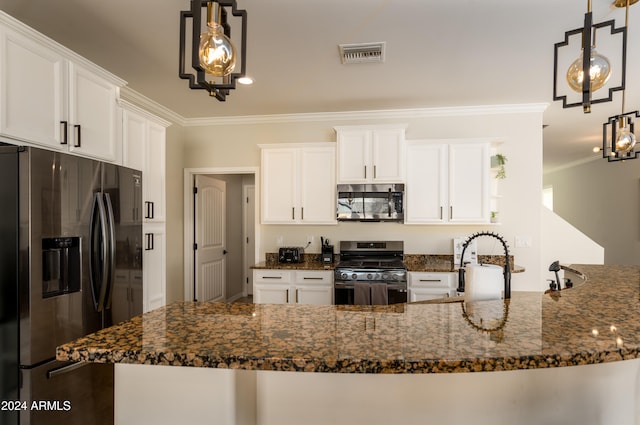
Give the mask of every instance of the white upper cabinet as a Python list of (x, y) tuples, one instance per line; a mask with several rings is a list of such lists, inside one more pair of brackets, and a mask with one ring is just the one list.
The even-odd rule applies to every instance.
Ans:
[(405, 126), (350, 126), (346, 127), (335, 127), (337, 135), (338, 163), (338, 183), (390, 183), (403, 182)]
[(449, 145), (449, 221), (457, 223), (489, 223), (489, 180), (490, 160), (488, 143), (462, 143)]
[(146, 112), (126, 102), (120, 101), (123, 107), (122, 118), (123, 165), (143, 171), (143, 217), (145, 222), (165, 222), (165, 175), (166, 127), (169, 123)]
[(24, 36), (0, 27), (0, 111), (0, 134), (22, 141), (30, 141), (63, 150), (64, 129), (61, 124), (66, 117), (65, 108), (66, 95), (62, 90), (67, 74), (67, 63), (61, 55)]
[(118, 129), (117, 120), (117, 101), (119, 88), (110, 82), (85, 68), (70, 62), (69, 67), (69, 100), (68, 123), (70, 132), (69, 145), (71, 151), (104, 160), (113, 161), (118, 161), (120, 156), (120, 139), (117, 133)]
[(405, 207), (405, 223), (411, 224), (428, 223), (441, 223), (446, 221), (448, 210), (448, 183), (447, 179), (448, 167), (448, 148), (447, 144), (429, 143), (418, 141), (408, 141), (406, 149), (406, 175), (407, 181)]
[(121, 159), (120, 141), (117, 124), (117, 102), (120, 87), (126, 83), (121, 80), (5, 14), (0, 14), (0, 134), (26, 144), (31, 144), (61, 151), (69, 151), (85, 156), (118, 163)]
[(407, 170), (406, 211), (405, 224), (419, 224), (440, 223), (483, 224), (489, 222), (489, 143), (481, 141), (426, 141), (412, 141), (407, 143)]
[(335, 146), (331, 143), (310, 144), (261, 145), (262, 165), (262, 207), (262, 224), (336, 224)]

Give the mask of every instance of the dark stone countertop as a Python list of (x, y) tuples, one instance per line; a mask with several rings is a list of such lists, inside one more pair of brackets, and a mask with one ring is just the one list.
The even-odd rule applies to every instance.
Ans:
[[(453, 265), (453, 255), (405, 254), (404, 259), (405, 266), (409, 272), (453, 272), (458, 268)], [(299, 263), (279, 263), (277, 259), (277, 254), (273, 253), (266, 253), (266, 260), (257, 264), (251, 268), (256, 269), (306, 270), (333, 270), (339, 259), (338, 255), (334, 256), (334, 262), (329, 264), (324, 263), (319, 260), (319, 254), (303, 254), (303, 261)], [(478, 260), (482, 263), (487, 264), (491, 264), (504, 265), (504, 256), (492, 255), (480, 255)], [(514, 264), (513, 257), (510, 257), (511, 273), (520, 273), (525, 271), (524, 267)]]
[(640, 266), (613, 266), (575, 265), (571, 267), (584, 274), (587, 282), (552, 297), (538, 292), (514, 292), (511, 299), (468, 303), (461, 302), (400, 304), (389, 306), (331, 306), (176, 302), (125, 322), (58, 347), (57, 358), (61, 360), (261, 370), (345, 373), (445, 373), (547, 368), (618, 361), (640, 357)]

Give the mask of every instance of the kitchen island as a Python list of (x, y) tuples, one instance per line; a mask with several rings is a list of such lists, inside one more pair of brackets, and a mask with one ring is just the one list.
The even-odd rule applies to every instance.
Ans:
[(527, 423), (636, 424), (640, 390), (640, 267), (630, 266), (584, 266), (574, 266), (587, 277), (587, 282), (553, 297), (544, 294), (514, 292), (509, 301), (404, 304), (391, 306), (335, 306), (267, 305), (179, 302), (57, 348), (58, 360), (116, 362), (116, 423), (171, 423), (177, 418), (189, 418), (190, 423), (209, 423), (213, 414), (219, 424), (341, 424), (424, 423), (426, 419), (433, 423)]

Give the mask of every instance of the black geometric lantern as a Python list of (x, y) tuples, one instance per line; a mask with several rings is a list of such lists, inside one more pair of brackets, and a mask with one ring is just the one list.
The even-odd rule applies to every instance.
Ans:
[[(191, 0), (191, 10), (180, 12), (179, 78), (188, 79), (190, 88), (207, 90), (210, 96), (214, 97), (220, 101), (225, 101), (231, 89), (235, 89), (236, 80), (246, 76), (246, 53), (247, 15), (246, 11), (237, 9), (236, 0), (218, 0), (214, 1), (200, 0)], [(239, 53), (231, 41), (231, 27), (229, 23), (229, 14), (238, 17), (241, 24), (241, 40)], [(191, 45), (187, 46), (187, 20), (191, 21)], [(207, 9), (206, 22), (207, 30), (203, 32), (203, 8)], [(240, 62), (240, 72), (234, 72), (238, 58)], [(188, 73), (185, 69), (185, 63), (189, 63), (191, 68)]]
[[(583, 106), (583, 113), (590, 113), (592, 104), (607, 102), (612, 100), (613, 92), (625, 89), (626, 67), (626, 54), (627, 34), (626, 27), (615, 28), (615, 20), (594, 24), (591, 9), (591, 4), (589, 0), (587, 13), (585, 13), (584, 27), (565, 32), (564, 41), (554, 44), (554, 77), (553, 100), (562, 100), (564, 108)], [(592, 93), (606, 84), (611, 72), (611, 67), (607, 58), (595, 51), (596, 34), (598, 30), (610, 26), (610, 35), (622, 34), (622, 50), (620, 74), (621, 78), (620, 85), (609, 88), (607, 97), (594, 98)], [(569, 68), (566, 79), (570, 87), (576, 91), (581, 92), (582, 96), (580, 101), (573, 102), (567, 101), (567, 96), (558, 94), (558, 49), (569, 45), (570, 36), (581, 35), (581, 55)], [(588, 74), (589, 78), (583, 78)]]
[(638, 110), (610, 117), (603, 125), (603, 137), (602, 156), (610, 162), (621, 161), (638, 158), (640, 152), (634, 150), (636, 143), (636, 139), (634, 133), (634, 125), (633, 118), (640, 117)]

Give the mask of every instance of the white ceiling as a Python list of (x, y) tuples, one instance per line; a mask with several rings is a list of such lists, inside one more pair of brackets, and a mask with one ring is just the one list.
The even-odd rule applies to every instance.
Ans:
[[(189, 9), (190, 0), (0, 0), (1, 9), (126, 80), (130, 88), (186, 118), (492, 105), (539, 103), (549, 103), (544, 116), (545, 169), (600, 155), (592, 153), (592, 147), (601, 144), (602, 122), (621, 111), (621, 94), (615, 94), (613, 102), (593, 106), (593, 112), (585, 116), (579, 108), (563, 109), (560, 102), (552, 100), (554, 43), (562, 41), (565, 31), (582, 27), (587, 0), (293, 0), (237, 0), (238, 6), (248, 13), (248, 44), (247, 71), (257, 81), (251, 86), (238, 86), (223, 103), (208, 97), (205, 91), (189, 90), (187, 81), (178, 78), (179, 11)], [(640, 6), (631, 6), (630, 15), (626, 110), (640, 109)], [(337, 44), (386, 41), (386, 61), (382, 64), (341, 65)], [(593, 0), (593, 15), (596, 22), (616, 18), (618, 27), (624, 25), (624, 9), (614, 9), (610, 0)]]

